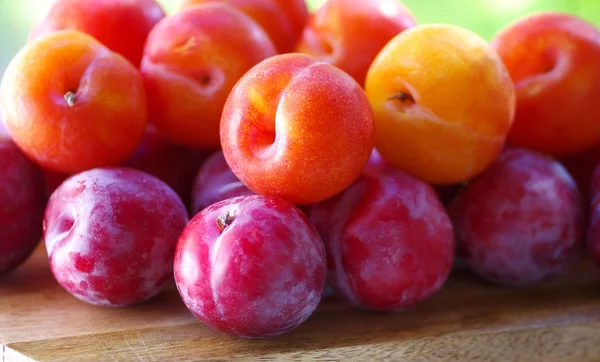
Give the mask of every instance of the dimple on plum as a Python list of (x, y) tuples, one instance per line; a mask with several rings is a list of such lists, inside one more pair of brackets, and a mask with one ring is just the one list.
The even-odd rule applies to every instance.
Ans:
[(99, 306), (126, 306), (142, 302), (159, 293), (172, 276), (173, 259), (178, 237), (188, 221), (187, 211), (177, 194), (163, 182), (151, 175), (129, 168), (102, 168), (87, 171), (70, 177), (51, 196), (46, 210), (44, 222), (44, 237), (52, 272), (61, 286), (78, 299)]
[(365, 173), (349, 188), (335, 197), (313, 205), (310, 217), (322, 237), (327, 251), (329, 283), (339, 295), (360, 308), (383, 311), (396, 311), (408, 308), (436, 293), (444, 284), (451, 270), (454, 254), (454, 237), (450, 219), (432, 187), (403, 171), (384, 165), (378, 170)]
[(276, 336), (293, 330), (309, 318), (318, 306), (325, 283), (326, 261), (322, 242), (313, 226), (300, 210), (284, 200), (257, 195), (251, 195), (232, 198), (210, 206), (195, 216), (183, 232), (177, 248), (174, 271), (176, 283), (181, 297), (188, 308), (199, 320), (219, 331), (246, 338), (263, 338)]
[(158, 23), (150, 33), (145, 47), (141, 70), (149, 103), (149, 123), (155, 126), (163, 136), (173, 142), (184, 146), (212, 150), (219, 146), (219, 124), (225, 102), (234, 85), (248, 70), (261, 61), (278, 53), (265, 31), (254, 20), (227, 4), (208, 2), (204, 4), (192, 6), (170, 16)]
[(363, 90), (350, 76), (328, 63), (320, 62), (309, 56), (300, 54), (283, 54), (266, 59), (247, 72), (236, 85), (227, 99), (220, 125), (220, 136), (223, 153), (234, 174), (253, 191), (259, 194), (282, 198), (295, 204), (306, 205), (321, 201), (333, 196), (348, 187), (359, 175), (366, 165), (374, 146), (374, 127), (373, 112)]
[(562, 165), (551, 158), (525, 149), (512, 148), (504, 151), (492, 166), (463, 189), (449, 207), (449, 212), (454, 224), (457, 236), (459, 256), (472, 271), (491, 282), (507, 286), (525, 286), (534, 284), (563, 271), (570, 265), (581, 246), (583, 230), (583, 214), (580, 194), (575, 181)]

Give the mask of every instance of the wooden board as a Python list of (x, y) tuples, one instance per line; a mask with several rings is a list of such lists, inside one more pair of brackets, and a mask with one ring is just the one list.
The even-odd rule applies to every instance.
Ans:
[(441, 293), (411, 310), (393, 315), (360, 311), (348, 307), (333, 298), (326, 299), (313, 317), (293, 333), (276, 339), (255, 341), (242, 340), (222, 335), (205, 327), (186, 310), (173, 286), (154, 300), (132, 308), (116, 309), (93, 307), (78, 301), (61, 289), (50, 274), (44, 250), (40, 249), (21, 269), (0, 281), (0, 361), (187, 361), (210, 360), (336, 360), (445, 361), (546, 361), (600, 361), (600, 269), (585, 261), (578, 264), (569, 274), (534, 288), (516, 290), (487, 285), (464, 271), (455, 272)]

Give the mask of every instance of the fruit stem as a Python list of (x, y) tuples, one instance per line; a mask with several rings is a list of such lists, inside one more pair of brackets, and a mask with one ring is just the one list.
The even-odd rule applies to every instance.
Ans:
[(211, 79), (209, 75), (202, 75), (199, 80), (201, 85), (207, 87), (205, 86), (209, 86), (211, 83)]
[(226, 227), (232, 224), (235, 218), (233, 215), (228, 212), (224, 214), (219, 216), (216, 220), (216, 224), (220, 232), (224, 231)]
[(72, 91), (68, 91), (64, 96), (64, 98), (69, 107), (73, 107), (75, 104), (77, 100), (77, 95)]
[(400, 92), (388, 98), (390, 100), (398, 100), (402, 102), (416, 103), (415, 102), (415, 101), (411, 94), (401, 91)]

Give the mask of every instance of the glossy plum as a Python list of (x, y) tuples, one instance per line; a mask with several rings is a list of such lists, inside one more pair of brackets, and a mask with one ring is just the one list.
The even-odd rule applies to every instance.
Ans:
[(210, 3), (193, 6), (166, 18), (155, 27), (150, 34), (145, 49), (141, 69), (149, 99), (149, 122), (156, 127), (161, 135), (172, 142), (188, 147), (210, 149), (219, 147), (219, 124), (224, 104), (235, 83), (250, 69), (259, 62), (276, 54), (276, 49), (263, 29), (250, 18), (234, 8), (224, 4)]
[(221, 123), (221, 142), (224, 155), (234, 174), (253, 191), (260, 194), (282, 198), (295, 204), (310, 204), (333, 196), (349, 186), (362, 172), (372, 152), (374, 131), (373, 114), (364, 92), (352, 78), (334, 66), (301, 54), (286, 54), (273, 57), (262, 62), (246, 73), (234, 88), (226, 103)]
[(72, 174), (97, 167), (118, 165), (131, 155), (143, 135), (147, 120), (147, 103), (142, 79), (137, 69), (123, 57), (113, 52), (88, 35), (72, 30), (62, 30), (43, 36), (25, 46), (11, 61), (2, 79), (0, 101), (3, 115), (8, 130), (14, 141), (25, 154), (42, 168), (59, 173)]

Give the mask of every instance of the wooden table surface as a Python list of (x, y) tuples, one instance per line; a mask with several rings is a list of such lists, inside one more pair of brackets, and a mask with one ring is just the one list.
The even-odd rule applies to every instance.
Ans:
[(516, 290), (487, 285), (464, 271), (455, 272), (441, 293), (411, 310), (395, 314), (372, 313), (351, 309), (333, 298), (326, 299), (315, 314), (300, 328), (288, 335), (270, 340), (248, 341), (222, 335), (205, 327), (186, 310), (173, 286), (154, 300), (132, 308), (118, 309), (99, 308), (82, 303), (61, 289), (50, 274), (44, 250), (40, 248), (23, 267), (0, 281), (0, 361), (187, 361), (210, 360), (336, 360), (445, 361), (545, 361), (600, 361), (600, 270), (586, 260), (576, 265), (570, 273), (534, 288)]

